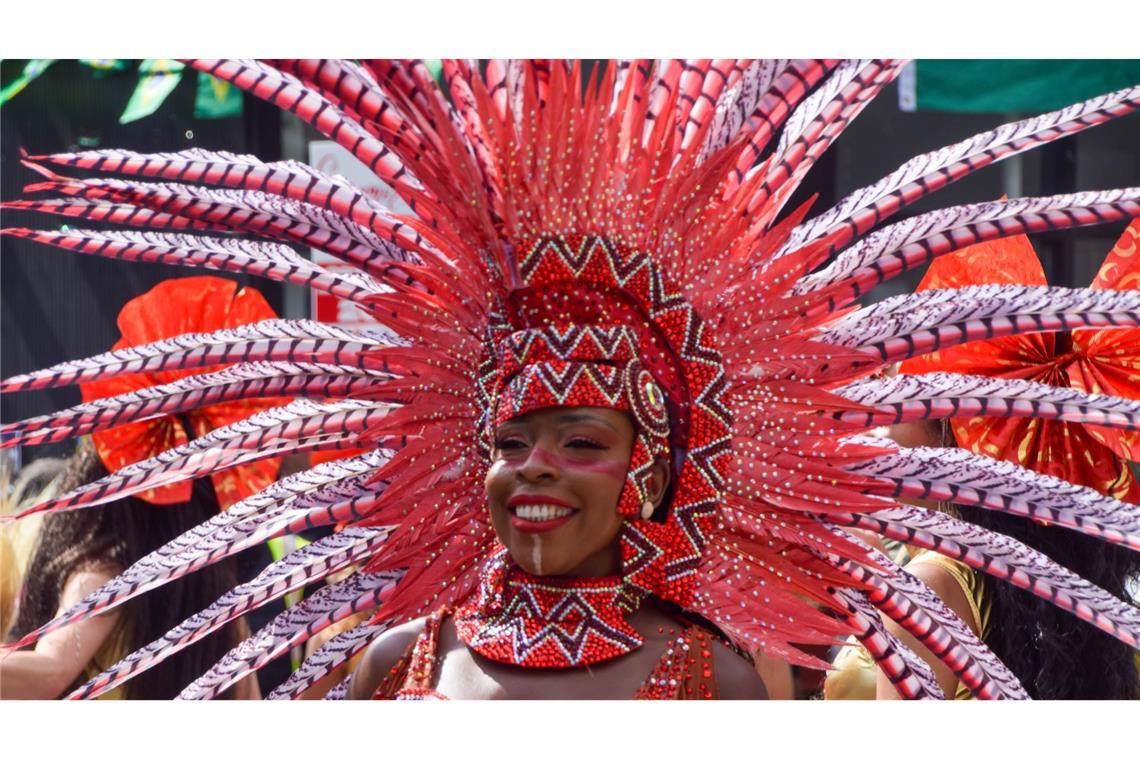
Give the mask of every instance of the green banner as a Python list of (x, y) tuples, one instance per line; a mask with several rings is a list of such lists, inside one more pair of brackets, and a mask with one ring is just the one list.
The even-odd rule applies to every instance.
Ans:
[(224, 81), (204, 72), (198, 72), (197, 87), (194, 109), (194, 117), (204, 119), (214, 119), (238, 116), (242, 113), (242, 95), (240, 90), (228, 82)]
[(1036, 60), (1002, 59), (952, 60), (920, 59), (899, 78), (900, 107), (904, 110), (929, 110), (963, 112), (1039, 112), (1053, 110), (1106, 93), (1140, 84), (1140, 60), (1130, 59), (1104, 60)]
[(0, 105), (2, 105), (24, 89), (29, 83), (39, 76), (50, 66), (55, 63), (56, 59), (33, 59), (28, 61), (20, 75), (0, 91)]
[(139, 65), (139, 83), (119, 120), (119, 124), (126, 124), (148, 116), (156, 111), (179, 83), (184, 67), (183, 63), (170, 59), (146, 59)]

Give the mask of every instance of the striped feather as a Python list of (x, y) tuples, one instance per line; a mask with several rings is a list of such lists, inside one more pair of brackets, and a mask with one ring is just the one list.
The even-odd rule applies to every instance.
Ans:
[[(366, 367), (362, 353), (382, 348), (401, 345), (405, 342), (385, 328), (356, 329), (306, 320), (266, 320), (208, 333), (189, 333), (152, 343), (115, 350), (84, 359), (64, 362), (42, 370), (12, 377), (0, 382), (0, 393), (58, 387), (104, 379), (130, 373), (186, 370), (223, 364), (262, 361), (302, 361)], [(377, 368), (373, 362), (367, 363), (375, 370), (390, 371), (382, 360)]]
[(1054, 562), (1045, 555), (1011, 538), (932, 510), (908, 506), (867, 515), (851, 515), (848, 521), (851, 525), (895, 538), (918, 547), (931, 549), (1032, 593), (1092, 624), (1130, 646), (1140, 649), (1140, 609), (1121, 600)]
[[(179, 700), (196, 700), (213, 698), (234, 683), (327, 627), (360, 611), (376, 607), (390, 591), (399, 573), (357, 573), (340, 583), (324, 588), (277, 616), (267, 625), (233, 649), (208, 671), (184, 689), (179, 696)], [(374, 551), (383, 544), (384, 534), (377, 531), (369, 548)]]
[(168, 384), (146, 387), (136, 391), (95, 400), (54, 413), (0, 426), (4, 439), (0, 446), (45, 444), (138, 421), (180, 413), (206, 406), (247, 398), (288, 398), (297, 396), (320, 398), (349, 398), (364, 394), (381, 380), (395, 377), (389, 373), (337, 365), (276, 362), (260, 362), (232, 366), (217, 372), (186, 377)]
[(24, 511), (19, 516), (96, 506), (150, 489), (199, 477), (235, 466), (295, 451), (320, 450), (333, 443), (343, 442), (347, 445), (358, 445), (364, 431), (373, 431), (391, 409), (391, 405), (355, 400), (321, 403), (306, 399), (298, 399), (284, 406), (263, 411), (148, 459), (125, 467), (107, 476)]
[(1140, 85), (1097, 97), (1065, 108), (986, 131), (944, 148), (915, 157), (878, 182), (853, 192), (828, 211), (797, 227), (777, 255), (782, 255), (809, 243), (820, 242), (825, 256), (839, 250), (903, 207), (985, 166), (1131, 112), (1140, 104)]
[(366, 194), (349, 184), (342, 178), (329, 176), (301, 162), (290, 160), (266, 163), (254, 156), (193, 148), (173, 153), (144, 154), (128, 150), (114, 149), (30, 156), (26, 160), (37, 163), (47, 163), (109, 173), (247, 190), (288, 198), (329, 210), (369, 229), (376, 230), (378, 218), (389, 215), (390, 211)]
[(337, 109), (334, 105), (293, 76), (256, 61), (225, 61), (200, 59), (186, 61), (190, 65), (295, 114), (347, 150), (399, 194), (417, 214), (426, 221), (432, 220), (422, 207), (422, 188), (393, 151), (358, 124)]
[(46, 190), (84, 197), (131, 203), (209, 223), (225, 225), (235, 231), (250, 233), (317, 248), (380, 276), (391, 262), (418, 261), (421, 254), (433, 255), (427, 249), (408, 250), (402, 247), (410, 243), (396, 231), (408, 229), (390, 215), (375, 217), (384, 230), (384, 236), (319, 207), (254, 191), (215, 189), (169, 183), (143, 183), (130, 181), (92, 179), (53, 181), (27, 187), (29, 191)]
[(849, 314), (817, 334), (816, 339), (829, 344), (858, 349), (889, 363), (968, 342), (1024, 333), (1049, 332), (1087, 328), (1125, 328), (1140, 325), (1140, 290), (1071, 289), (1040, 286), (1003, 285), (983, 285), (949, 289), (936, 289), (894, 297)]
[(764, 93), (742, 129), (748, 138), (737, 161), (735, 169), (729, 174), (727, 190), (731, 191), (741, 184), (746, 174), (760, 159), (771, 138), (780, 128), (796, 107), (823, 78), (838, 65), (839, 60), (803, 59), (793, 61), (775, 79)]
[(49, 232), (20, 228), (7, 228), (0, 232), (77, 252), (115, 259), (197, 267), (259, 276), (300, 285), (347, 300), (361, 302), (367, 297), (386, 291), (372, 276), (362, 272), (332, 272), (299, 255), (290, 247), (275, 243), (168, 233), (71, 229), (64, 232)]
[(678, 130), (680, 138), (679, 150), (687, 150), (696, 140), (701, 139), (711, 125), (717, 103), (735, 69), (737, 61), (730, 59), (714, 59), (695, 69), (687, 67), (681, 79), (681, 94), (678, 101)]
[(351, 672), (345, 679), (331, 689), (322, 699), (329, 701), (341, 701), (346, 700), (351, 683), (352, 675)]
[(712, 122), (699, 155), (701, 161), (728, 144), (736, 135), (756, 108), (760, 100), (770, 89), (777, 76), (785, 72), (790, 62), (788, 59), (759, 59), (751, 62), (740, 74), (739, 79), (728, 87), (718, 100)]
[(137, 561), (127, 569), (60, 615), (4, 648), (18, 648), (28, 646), (49, 633), (118, 606), (141, 594), (286, 531), (285, 522), (291, 527), (297, 522), (294, 513), (302, 514), (306, 519), (302, 529), (329, 523), (313, 518), (314, 514), (332, 514), (345, 504), (364, 497), (374, 500), (384, 491), (374, 480), (373, 473), (391, 458), (391, 451), (375, 450), (354, 457), (323, 463), (312, 469), (285, 477), (179, 536)]
[(886, 628), (877, 609), (858, 591), (842, 588), (836, 590), (835, 596), (846, 609), (846, 616), (854, 631), (853, 635), (861, 642), (881, 670), (904, 699), (946, 699), (944, 694), (930, 666)]
[(473, 151), (479, 171), (494, 208), (500, 208), (502, 201), (501, 194), (498, 189), (500, 182), (489, 137), (478, 111), (475, 94), (472, 88), (472, 83), (477, 75), (477, 64), (464, 60), (443, 60), (442, 66), (445, 82), (462, 126), (462, 134)]
[[(659, 59), (654, 67), (648, 92), (647, 107), (642, 135), (642, 144), (647, 146), (658, 121), (664, 118), (667, 111), (676, 101), (679, 90), (679, 84), (685, 63), (678, 59)], [(670, 118), (675, 115), (670, 111)]]
[[(167, 230), (182, 230), (224, 232), (231, 231), (228, 227), (170, 214), (157, 212), (130, 204), (80, 198), (63, 198), (42, 200), (10, 201), (0, 203), (0, 210), (29, 211), (54, 214), (74, 219), (80, 219), (115, 224), (149, 227)], [(9, 232), (6, 228), (0, 232)]]
[(802, 132), (782, 151), (773, 154), (773, 160), (756, 169), (762, 172), (764, 180), (749, 198), (748, 211), (756, 211), (771, 199), (776, 199), (761, 217), (766, 227), (782, 208), (788, 198), (814, 164), (879, 92), (897, 76), (903, 65), (900, 61), (873, 61), (857, 72), (836, 97), (826, 103), (819, 113), (802, 128)]
[(855, 424), (873, 426), (951, 417), (1030, 417), (1091, 424), (1130, 430), (1140, 428), (1140, 402), (1017, 379), (962, 375), (950, 373), (929, 374), (857, 381), (836, 390), (837, 394), (851, 401), (875, 408), (875, 412), (848, 411), (836, 413), (837, 419)]
[[(918, 447), (902, 449), (843, 467), (846, 471), (889, 482), (893, 486), (884, 493), (889, 497), (950, 502), (1008, 513), (1057, 525), (1140, 551), (1140, 505), (1131, 504), (1103, 495), (1094, 489), (1073, 484), (1052, 476), (1038, 473), (1011, 462), (999, 460), (960, 449)], [(878, 439), (864, 439), (869, 442), (883, 443)]]
[(336, 106), (341, 112), (349, 116), (375, 137), (397, 152), (408, 150), (417, 154), (425, 149), (424, 139), (385, 95), (369, 71), (353, 62), (327, 59), (280, 59), (273, 62), (274, 67), (295, 76)]
[[(1126, 188), (1117, 190), (1068, 194), (994, 201), (950, 207), (914, 216), (876, 230), (842, 252), (824, 268), (801, 279), (793, 289), (793, 293), (804, 294), (821, 290), (829, 285), (849, 279), (859, 272), (875, 265), (894, 271), (891, 261), (896, 258), (908, 270), (925, 263), (915, 260), (915, 244), (936, 239), (943, 232), (958, 247), (964, 246), (965, 225), (974, 225), (971, 229), (982, 240), (1013, 235), (1023, 217), (1034, 218), (1054, 212), (1070, 212), (1085, 217), (1108, 205), (1140, 199), (1140, 188)], [(1078, 219), (1073, 219), (1067, 226), (1079, 226)], [(1115, 221), (1112, 216), (1102, 221)], [(1060, 221), (1054, 213), (1050, 218)], [(1089, 219), (1086, 224), (1098, 223)]]
[[(265, 699), (272, 700), (291, 700), (296, 699), (313, 685), (363, 650), (384, 632), (390, 625), (384, 623), (373, 625), (364, 623), (335, 636), (310, 655), (306, 659), (286, 680), (275, 688)], [(334, 700), (343, 698), (343, 691), (339, 697), (333, 694), (340, 686), (346, 689), (350, 674), (339, 685), (325, 695), (324, 699)]]
[(868, 588), (867, 598), (870, 603), (914, 636), (950, 668), (975, 696), (982, 699), (1028, 699), (1028, 695), (1017, 679), (1008, 669), (950, 608), (921, 581), (884, 558), (880, 568), (875, 571), (847, 560), (838, 560), (834, 566)]
[(848, 86), (864, 68), (875, 62), (869, 59), (847, 59), (840, 62), (822, 83), (812, 91), (811, 95), (804, 99), (788, 117), (774, 152), (777, 155), (785, 154), (793, 142), (802, 138), (808, 125), (819, 117), (826, 107), (831, 107), (835, 100)]
[[(133, 652), (68, 695), (67, 699), (94, 699), (160, 663), (248, 612), (347, 567), (378, 548), (386, 536), (386, 531), (350, 528), (300, 548), (268, 566), (254, 578), (233, 588), (204, 610), (191, 616), (156, 640)], [(350, 600), (368, 591), (377, 592), (381, 586), (393, 582), (393, 576), (373, 576), (351, 578), (355, 581), (328, 587), (326, 596), (344, 597), (347, 590)]]

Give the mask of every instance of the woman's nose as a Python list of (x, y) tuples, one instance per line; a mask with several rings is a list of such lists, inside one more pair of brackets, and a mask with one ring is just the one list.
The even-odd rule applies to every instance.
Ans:
[(545, 445), (537, 441), (530, 449), (526, 458), (518, 468), (518, 475), (525, 480), (556, 479), (561, 475), (556, 455)]

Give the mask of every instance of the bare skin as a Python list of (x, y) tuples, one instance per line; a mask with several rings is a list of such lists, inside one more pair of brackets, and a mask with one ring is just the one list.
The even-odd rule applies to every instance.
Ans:
[[(589, 667), (554, 670), (536, 670), (497, 663), (471, 651), (457, 638), (452, 620), (446, 619), (441, 629), (439, 678), (434, 688), (449, 699), (631, 699), (681, 629), (676, 620), (654, 605), (646, 604), (628, 619), (646, 640), (642, 647), (625, 656)], [(349, 699), (369, 699), (390, 669), (395, 665), (423, 630), (425, 620), (421, 618), (389, 631), (369, 648), (351, 683)], [(720, 699), (768, 699), (764, 684), (750, 664), (724, 645), (717, 643), (712, 649)]]
[[(39, 640), (33, 650), (12, 652), (0, 662), (0, 699), (56, 699), (62, 696), (65, 689), (80, 675), (114, 629), (119, 617), (119, 611), (113, 611), (53, 632)], [(60, 611), (65, 610), (118, 574), (118, 567), (106, 565), (92, 565), (71, 574), (65, 583), (60, 598)]]
[[(541, 410), (506, 421), (496, 432), (496, 445), (486, 483), (489, 511), (497, 535), (521, 569), (535, 575), (607, 576), (620, 572), (619, 535), (623, 519), (615, 510), (625, 479), (635, 431), (627, 414), (606, 408), (576, 407)], [(452, 620), (446, 620), (441, 628), (437, 692), (454, 699), (631, 699), (683, 626), (650, 598), (628, 620), (646, 642), (631, 654), (589, 667), (545, 671), (497, 663), (472, 652), (458, 640)], [(368, 699), (423, 630), (425, 621), (421, 617), (386, 633), (369, 647), (351, 685), (349, 698)], [(719, 643), (714, 648), (714, 662), (721, 699), (766, 699), (765, 687), (750, 663)], [(557, 528), (537, 533), (519, 530), (517, 497), (543, 498), (573, 511), (573, 516)], [(669, 470), (664, 462), (657, 462), (647, 487), (649, 499), (658, 506), (668, 486)]]
[[(120, 610), (112, 610), (52, 632), (40, 639), (33, 649), (13, 652), (0, 658), (0, 699), (58, 699), (65, 696), (65, 691), (91, 662), (113, 631), (121, 615)], [(120, 573), (122, 569), (112, 564), (93, 564), (80, 568), (68, 576), (61, 593), (57, 615), (61, 614)], [(233, 699), (261, 699), (256, 676), (251, 674), (233, 686)], [(241, 638), (249, 636), (248, 623), (241, 619)]]
[[(943, 568), (935, 564), (918, 563), (908, 568), (910, 572), (925, 583), (949, 608), (971, 628), (976, 635), (980, 633), (977, 628), (971, 606), (959, 583)], [(885, 626), (916, 654), (930, 665), (946, 699), (953, 699), (960, 680), (947, 665), (913, 636), (892, 620), (884, 617)], [(881, 670), (877, 670), (876, 700), (892, 700), (901, 698), (896, 688)]]

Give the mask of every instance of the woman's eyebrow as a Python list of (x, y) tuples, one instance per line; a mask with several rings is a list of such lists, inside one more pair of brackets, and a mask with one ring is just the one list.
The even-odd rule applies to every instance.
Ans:
[(579, 412), (580, 413), (569, 413), (558, 416), (558, 425), (570, 424), (580, 422), (592, 422), (601, 424), (609, 428), (615, 432), (618, 432), (616, 427), (601, 417)]

